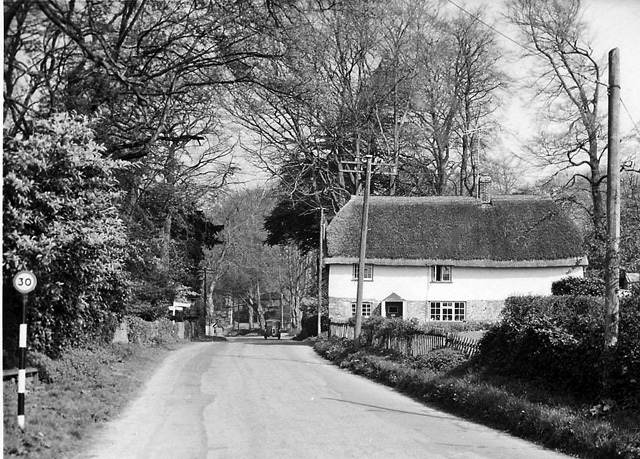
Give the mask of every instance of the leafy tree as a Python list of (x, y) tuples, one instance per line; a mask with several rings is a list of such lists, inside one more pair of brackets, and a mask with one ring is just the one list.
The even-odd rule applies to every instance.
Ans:
[(128, 283), (124, 265), (127, 255), (127, 244), (125, 228), (115, 206), (120, 196), (115, 172), (124, 166), (120, 162), (104, 158), (104, 148), (97, 144), (85, 118), (59, 114), (48, 119), (35, 122), (29, 139), (18, 136), (5, 136), (3, 140), (3, 207), (3, 313), (4, 349), (15, 350), (17, 343), (17, 326), (21, 304), (11, 285), (13, 274), (22, 269), (31, 269), (39, 279), (37, 289), (30, 296), (28, 314), (29, 348), (54, 355), (66, 346), (108, 338), (124, 309), (128, 290)]

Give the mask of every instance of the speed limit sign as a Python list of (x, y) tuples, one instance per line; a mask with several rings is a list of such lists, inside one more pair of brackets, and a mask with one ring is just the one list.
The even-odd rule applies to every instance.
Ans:
[(13, 286), (19, 293), (26, 294), (30, 292), (35, 288), (37, 284), (37, 280), (35, 275), (30, 271), (20, 271), (14, 276), (13, 281)]

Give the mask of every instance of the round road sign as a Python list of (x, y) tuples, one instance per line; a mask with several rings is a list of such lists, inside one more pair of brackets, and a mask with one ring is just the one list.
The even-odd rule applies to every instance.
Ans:
[(35, 288), (37, 284), (37, 280), (35, 275), (30, 271), (20, 271), (14, 276), (13, 281), (13, 285), (16, 290), (21, 293), (24, 294), (31, 292)]

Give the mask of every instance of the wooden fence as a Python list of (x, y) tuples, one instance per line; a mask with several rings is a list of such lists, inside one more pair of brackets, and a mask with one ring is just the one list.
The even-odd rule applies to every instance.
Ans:
[[(399, 352), (404, 355), (414, 357), (425, 354), (432, 350), (444, 348), (448, 347), (462, 352), (469, 356), (477, 354), (479, 350), (479, 342), (471, 338), (465, 338), (453, 333), (425, 332), (403, 337), (364, 337), (365, 341), (374, 347), (393, 350)], [(354, 327), (346, 323), (332, 323), (330, 325), (330, 336), (350, 339), (354, 339)]]

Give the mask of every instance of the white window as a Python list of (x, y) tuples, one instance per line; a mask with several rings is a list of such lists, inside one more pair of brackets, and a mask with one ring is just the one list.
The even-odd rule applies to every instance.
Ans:
[[(372, 281), (373, 279), (373, 265), (369, 264), (365, 264), (364, 267), (364, 276), (363, 280), (367, 280)], [(353, 264), (353, 279), (351, 280), (358, 280), (359, 272), (359, 264)]]
[[(362, 302), (362, 317), (370, 317), (371, 315), (371, 303), (366, 302)], [(356, 314), (356, 309), (357, 303), (353, 303), (351, 304), (352, 308), (352, 315), (355, 316)]]
[(466, 306), (465, 302), (448, 302), (445, 301), (441, 302), (430, 302), (430, 320), (437, 321), (465, 321)]
[(452, 282), (452, 270), (451, 266), (438, 265), (434, 265), (432, 268), (432, 282)]

